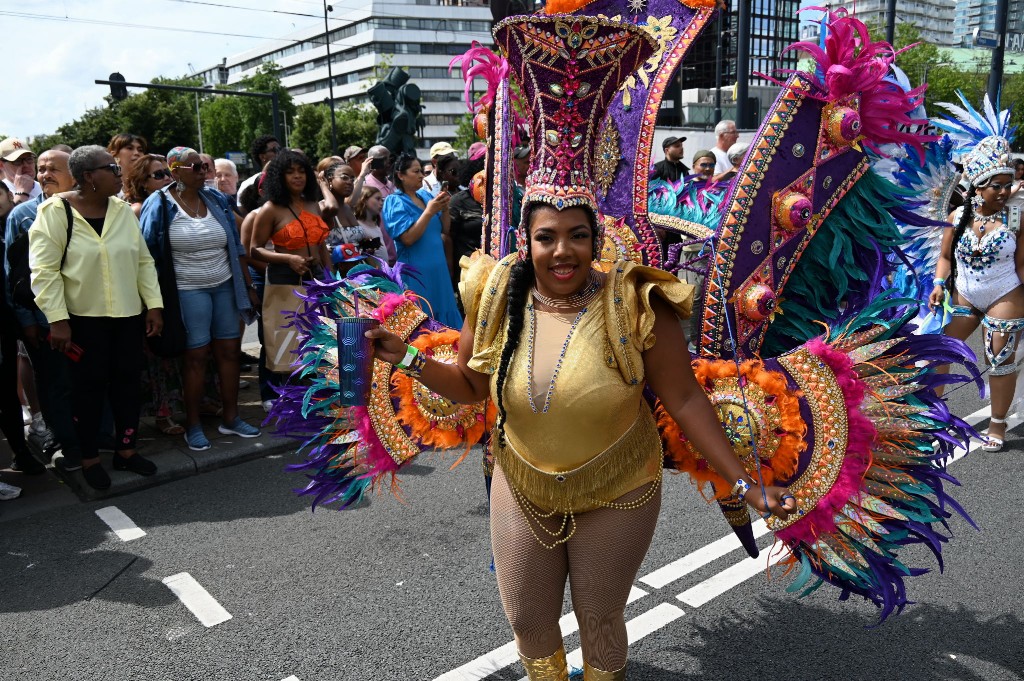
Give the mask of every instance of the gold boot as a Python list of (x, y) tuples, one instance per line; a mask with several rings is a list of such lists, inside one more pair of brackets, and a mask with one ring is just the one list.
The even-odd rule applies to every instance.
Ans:
[(619, 670), (610, 672), (599, 670), (584, 662), (584, 681), (625, 681), (626, 677), (626, 667), (624, 664)]
[(535, 659), (526, 657), (520, 653), (519, 657), (526, 671), (530, 681), (568, 681), (568, 671), (564, 647), (559, 647), (554, 654), (544, 658)]

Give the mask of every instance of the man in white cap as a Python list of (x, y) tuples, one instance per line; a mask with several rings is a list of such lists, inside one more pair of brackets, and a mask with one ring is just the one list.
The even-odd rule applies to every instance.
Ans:
[(437, 175), (438, 170), (441, 159), (448, 157), (453, 157), (457, 158), (457, 154), (451, 144), (447, 142), (437, 142), (430, 149), (431, 160), (433, 169), (430, 174), (424, 177), (422, 187), (428, 191), (434, 196), (437, 196), (441, 188), (441, 182)]
[(0, 141), (0, 161), (2, 165), (4, 182), (13, 194), (16, 205), (36, 198), (42, 194), (42, 190), (35, 178), (36, 169), (35, 164), (35, 153), (18, 138), (10, 137)]

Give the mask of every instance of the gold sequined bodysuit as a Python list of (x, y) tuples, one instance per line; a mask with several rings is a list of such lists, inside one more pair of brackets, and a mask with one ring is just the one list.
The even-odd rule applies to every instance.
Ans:
[[(588, 307), (569, 338), (546, 413), (543, 408), (551, 371), (533, 377), (544, 386), (538, 399), (530, 402), (530, 322), (511, 363), (504, 389), (506, 447), (495, 446), (495, 457), (512, 487), (540, 509), (576, 514), (602, 506), (659, 476), (662, 464), (661, 441), (650, 410), (642, 396), (644, 384), (642, 353), (654, 345), (654, 313), (649, 302), (654, 290), (685, 318), (691, 309), (692, 287), (664, 272), (622, 261), (609, 272), (601, 296)], [(475, 330), (474, 351), (469, 368), (491, 375), (492, 399), (496, 399), (496, 373), (506, 329), (505, 311), (508, 272), (515, 259), (514, 255), (497, 263), (486, 255), (463, 261), (462, 297)], [(560, 345), (533, 349), (537, 353), (560, 353)], [(554, 365), (552, 361), (536, 361), (534, 371)]]

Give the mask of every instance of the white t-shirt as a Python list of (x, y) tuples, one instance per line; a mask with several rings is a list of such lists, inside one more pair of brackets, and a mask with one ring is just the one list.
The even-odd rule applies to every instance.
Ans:
[[(29, 194), (29, 200), (34, 199), (41, 195), (42, 191), (41, 187), (39, 183), (33, 180), (33, 187)], [(16, 190), (14, 184), (6, 179), (3, 180), (5, 184), (13, 194)]]
[(230, 279), (232, 275), (228, 260), (227, 241), (227, 233), (210, 211), (204, 218), (191, 218), (180, 208), (169, 226), (169, 235), (178, 290), (192, 290), (213, 287), (221, 284)]
[[(1006, 203), (1006, 207), (1015, 206), (1020, 206), (1024, 207), (1024, 186), (1011, 196), (1010, 196)], [(1014, 187), (1018, 186), (1018, 184), (1024, 184), (1024, 181), (1020, 181), (1014, 180)]]
[(241, 201), (244, 190), (248, 187), (257, 182), (257, 181), (262, 173), (257, 173), (244, 180), (237, 188), (236, 203), (239, 208), (243, 207)]
[(715, 175), (724, 173), (732, 169), (733, 165), (728, 158), (727, 152), (722, 150), (715, 145), (711, 150), (716, 158)]

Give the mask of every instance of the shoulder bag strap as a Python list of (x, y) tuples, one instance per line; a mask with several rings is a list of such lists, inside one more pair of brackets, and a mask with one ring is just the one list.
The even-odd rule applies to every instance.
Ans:
[(67, 237), (65, 246), (62, 255), (60, 269), (62, 270), (66, 260), (69, 246), (73, 230), (73, 217), (71, 205), (67, 199), (63, 197), (61, 197), (65, 210), (67, 222)]

